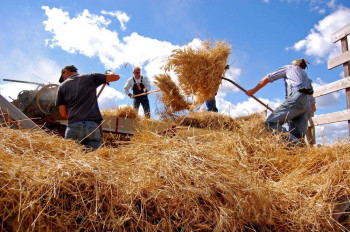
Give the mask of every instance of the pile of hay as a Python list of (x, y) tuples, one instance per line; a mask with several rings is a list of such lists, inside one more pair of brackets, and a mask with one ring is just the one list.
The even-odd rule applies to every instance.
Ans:
[(223, 76), (227, 62), (227, 59), (230, 53), (231, 47), (229, 44), (224, 41), (216, 41), (214, 47), (209, 41), (202, 41), (201, 46), (197, 48), (187, 47), (174, 50), (171, 55), (170, 55), (165, 68), (166, 71), (173, 70), (178, 76), (180, 87), (184, 92), (188, 96), (194, 95), (196, 97), (195, 104), (200, 104), (215, 96), (222, 81), (221, 77)]
[(213, 112), (209, 111), (211, 112), (192, 112), (187, 115), (184, 115), (176, 119), (177, 124), (183, 126), (188, 126), (192, 127), (209, 129), (214, 130), (238, 130), (240, 127), (239, 120), (226, 115), (215, 113), (217, 112)]
[(138, 118), (138, 114), (137, 110), (133, 108), (134, 107), (128, 105), (128, 106), (118, 108), (117, 110), (101, 110), (101, 113), (103, 117), (114, 117), (131, 118)]
[(277, 135), (259, 134), (263, 120), (256, 117), (239, 119), (240, 130), (228, 131), (212, 131), (214, 140), (206, 142), (180, 139), (175, 136), (171, 138), (144, 131), (131, 139), (131, 146), (122, 146), (115, 149), (106, 146), (92, 153), (84, 153), (81, 147), (74, 143), (42, 132), (23, 130), (0, 129), (0, 226), (2, 231), (181, 231), (334, 231), (347, 230), (336, 220), (342, 213), (333, 216), (333, 211), (340, 199), (350, 196), (350, 143), (339, 143), (330, 147), (326, 146), (311, 148), (287, 148)]
[(164, 105), (166, 109), (166, 114), (171, 114), (178, 111), (188, 110), (190, 107), (190, 103), (186, 101), (184, 96), (180, 93), (180, 91), (178, 87), (172, 80), (169, 74), (158, 74), (160, 75), (155, 75), (155, 81), (154, 83), (157, 87), (162, 93), (160, 97), (160, 98)]

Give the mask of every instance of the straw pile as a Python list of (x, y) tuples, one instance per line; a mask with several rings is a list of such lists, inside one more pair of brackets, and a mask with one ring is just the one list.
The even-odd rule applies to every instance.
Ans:
[(287, 149), (278, 136), (267, 134), (258, 134), (263, 122), (260, 118), (252, 117), (239, 120), (240, 131), (212, 131), (214, 141), (204, 142), (165, 137), (146, 131), (133, 138), (130, 146), (123, 146), (116, 149), (105, 147), (90, 153), (84, 153), (81, 148), (73, 142), (35, 131), (0, 129), (0, 226), (2, 231), (180, 231), (340, 231), (345, 229), (333, 219), (332, 214), (338, 200), (350, 196), (350, 143), (339, 143), (331, 147), (299, 148)]
[(181, 111), (189, 109), (190, 105), (190, 103), (186, 101), (184, 96), (180, 93), (180, 91), (178, 87), (172, 80), (169, 74), (158, 74), (160, 75), (155, 75), (155, 81), (154, 83), (157, 87), (162, 93), (160, 98), (164, 105), (166, 109), (166, 114), (170, 114), (174, 112)]
[(128, 105), (128, 106), (118, 108), (117, 110), (101, 110), (101, 113), (103, 117), (114, 117), (131, 118), (138, 118), (138, 112), (133, 107)]
[(224, 41), (216, 41), (214, 47), (209, 41), (202, 41), (201, 46), (197, 48), (187, 47), (181, 49), (175, 49), (169, 57), (165, 69), (166, 71), (173, 70), (178, 76), (180, 87), (184, 92), (188, 96), (194, 95), (196, 97), (195, 104), (199, 104), (215, 96), (221, 83), (223, 74), (227, 63), (227, 59), (230, 53), (231, 47), (229, 44)]
[[(213, 130), (237, 130), (240, 128), (239, 123), (238, 124), (239, 119), (233, 119), (232, 117), (214, 112), (211, 112), (207, 111), (205, 112), (192, 112), (188, 115), (184, 115), (176, 119), (176, 121), (179, 125), (183, 126), (187, 126), (199, 128), (203, 128)], [(260, 117), (257, 114), (256, 117)]]

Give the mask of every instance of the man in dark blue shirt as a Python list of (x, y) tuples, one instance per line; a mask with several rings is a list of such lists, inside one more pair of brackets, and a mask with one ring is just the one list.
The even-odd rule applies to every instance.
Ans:
[(114, 73), (104, 74), (95, 73), (91, 74), (78, 74), (78, 69), (73, 65), (68, 65), (62, 69), (59, 81), (61, 84), (58, 89), (56, 100), (56, 104), (59, 108), (61, 116), (68, 119), (68, 125), (65, 134), (65, 139), (73, 139), (88, 147), (91, 147), (96, 150), (102, 143), (102, 137), (99, 129), (99, 125), (103, 119), (99, 109), (96, 93), (96, 88), (101, 85), (107, 83), (119, 80), (120, 76)]

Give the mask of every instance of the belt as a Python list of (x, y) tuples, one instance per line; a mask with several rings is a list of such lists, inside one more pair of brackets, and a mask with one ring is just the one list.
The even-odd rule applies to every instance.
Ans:
[(314, 93), (313, 89), (307, 88), (303, 87), (305, 88), (300, 88), (298, 91), (301, 93), (308, 95), (312, 95)]

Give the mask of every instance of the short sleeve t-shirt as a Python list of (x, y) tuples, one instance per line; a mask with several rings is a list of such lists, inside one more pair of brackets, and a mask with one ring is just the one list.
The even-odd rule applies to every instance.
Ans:
[(100, 123), (103, 119), (98, 106), (96, 94), (96, 88), (102, 84), (106, 83), (106, 74), (101, 74), (96, 73), (92, 74), (86, 74), (76, 75), (72, 76), (67, 79), (59, 86), (56, 99), (56, 106), (62, 105), (66, 105), (67, 109), (68, 117), (68, 123), (70, 124), (75, 122), (86, 121), (94, 121)]

